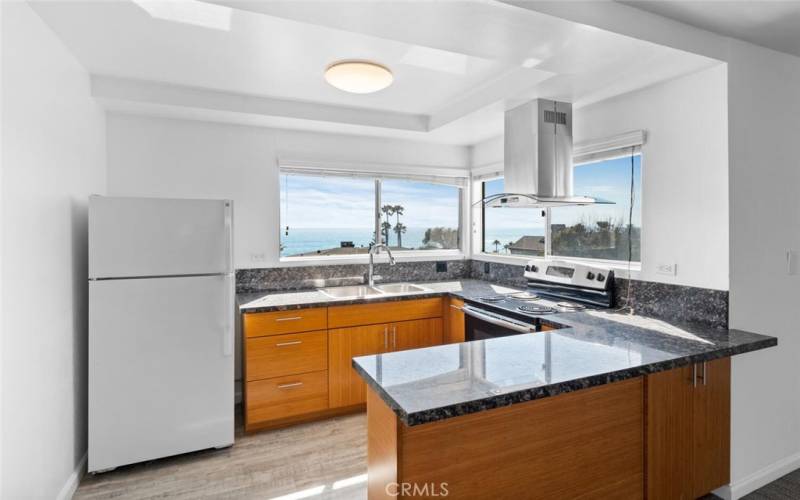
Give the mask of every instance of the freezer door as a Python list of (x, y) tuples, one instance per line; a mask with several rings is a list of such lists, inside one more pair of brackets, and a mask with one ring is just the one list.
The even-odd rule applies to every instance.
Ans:
[(105, 278), (230, 273), (232, 269), (232, 202), (228, 200), (194, 200), (92, 196), (89, 202), (89, 278)]
[(93, 471), (202, 449), (231, 445), (234, 439), (234, 381), (233, 326), (235, 306), (233, 300), (233, 276), (220, 276), (93, 281), (89, 284), (90, 301), (89, 348), (89, 437), (88, 470)]

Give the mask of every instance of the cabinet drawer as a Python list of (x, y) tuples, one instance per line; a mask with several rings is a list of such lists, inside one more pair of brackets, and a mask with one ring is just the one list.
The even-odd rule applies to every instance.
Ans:
[(247, 382), (246, 404), (248, 424), (289, 417), (328, 409), (328, 371), (320, 371), (305, 374), (288, 376), (256, 381)]
[(251, 381), (296, 374), (325, 370), (327, 369), (327, 331), (317, 331), (302, 333), (266, 336), (257, 338), (250, 338), (246, 340), (246, 380)]
[(310, 308), (296, 310), (261, 313), (246, 313), (243, 320), (245, 337), (249, 338), (272, 335), (318, 330), (323, 330), (327, 328), (327, 308)]
[(335, 328), (393, 322), (427, 318), (442, 317), (442, 298), (436, 298), (385, 302), (383, 303), (361, 304), (344, 306), (328, 307), (328, 323), (331, 328)]

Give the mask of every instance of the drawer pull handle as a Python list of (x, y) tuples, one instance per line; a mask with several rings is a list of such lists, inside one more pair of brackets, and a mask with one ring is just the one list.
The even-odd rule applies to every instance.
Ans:
[(282, 347), (294, 345), (302, 344), (302, 341), (298, 340), (296, 341), (291, 341), (279, 343), (276, 344), (276, 347)]
[(302, 386), (304, 384), (301, 382), (296, 382), (292, 383), (289, 383), (276, 386), (280, 389), (285, 389)]
[(277, 318), (275, 320), (276, 322), (293, 321), (300, 320), (304, 318), (297, 316), (299, 317), (295, 317)]

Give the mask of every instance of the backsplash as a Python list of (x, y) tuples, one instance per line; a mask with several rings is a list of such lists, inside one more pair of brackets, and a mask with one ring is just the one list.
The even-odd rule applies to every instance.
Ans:
[[(327, 286), (337, 286), (363, 283), (368, 269), (368, 264), (345, 264), (341, 265), (308, 266), (250, 269), (240, 269), (236, 271), (236, 285), (237, 293), (268, 291), (299, 290)], [(381, 276), (383, 282), (451, 280), (469, 278), (469, 260), (452, 260), (446, 262), (446, 272), (436, 272), (436, 261), (400, 262), (393, 266), (382, 262), (374, 264), (374, 276)]]
[[(728, 292), (702, 288), (645, 281), (615, 278), (616, 307), (623, 307), (626, 303), (628, 287), (632, 282), (631, 302), (635, 313), (667, 320), (705, 323), (718, 328), (726, 328), (728, 323)], [(365, 264), (347, 264), (343, 265), (308, 266), (252, 269), (241, 269), (236, 271), (237, 293), (310, 289), (325, 286), (336, 286), (362, 283), (369, 267)], [(382, 277), (383, 282), (452, 280), (470, 278), (482, 279), (510, 286), (524, 287), (526, 282), (520, 265), (472, 260), (446, 260), (446, 272), (436, 272), (436, 261), (400, 262), (393, 266), (383, 262), (375, 264), (374, 275)]]
[(615, 281), (615, 294), (618, 307), (623, 307), (626, 303), (628, 288), (632, 282), (631, 299), (631, 304), (636, 314), (669, 320), (685, 322), (701, 322), (717, 328), (728, 328), (728, 291), (636, 280), (617, 279)]

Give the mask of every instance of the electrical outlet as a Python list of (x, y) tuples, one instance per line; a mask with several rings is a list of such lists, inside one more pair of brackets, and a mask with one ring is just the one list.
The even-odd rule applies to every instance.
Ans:
[(251, 256), (251, 262), (261, 263), (266, 261), (266, 258), (265, 253), (252, 253)]
[(485, 262), (484, 265), (484, 272), (485, 274), (489, 274), (490, 272), (490, 264), (489, 262)]
[(656, 272), (663, 275), (676, 276), (677, 274), (677, 264), (673, 263), (661, 263), (656, 265)]
[(438, 273), (447, 272), (447, 262), (445, 261), (437, 261), (436, 264), (436, 272)]

